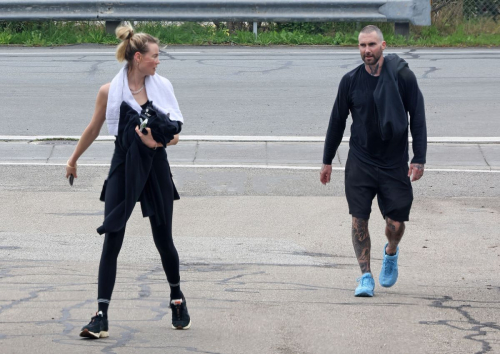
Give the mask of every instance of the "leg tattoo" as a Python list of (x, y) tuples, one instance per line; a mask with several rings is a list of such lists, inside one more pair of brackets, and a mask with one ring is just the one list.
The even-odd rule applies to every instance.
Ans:
[(352, 240), (358, 263), (363, 274), (371, 271), (370, 264), (370, 260), (371, 242), (369, 233), (368, 228), (368, 220), (353, 217), (352, 222)]
[(386, 217), (386, 227), (385, 231), (388, 241), (388, 245), (386, 249), (386, 253), (390, 255), (396, 254), (398, 245), (402, 238), (405, 230), (405, 226), (404, 222), (398, 222)]

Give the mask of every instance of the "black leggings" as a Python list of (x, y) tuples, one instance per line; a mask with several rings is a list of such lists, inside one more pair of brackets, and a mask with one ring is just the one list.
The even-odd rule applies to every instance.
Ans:
[[(98, 298), (103, 299), (110, 300), (113, 290), (115, 282), (117, 269), (117, 258), (121, 248), (124, 238), (125, 228), (118, 232), (106, 234), (103, 247), (99, 268), (98, 289)], [(173, 242), (171, 232), (167, 232), (165, 225), (156, 226), (155, 222), (151, 219), (151, 227), (155, 244), (160, 254), (162, 263), (168, 282), (173, 285), (180, 283), (179, 266), (179, 259), (178, 254)]]
[[(162, 177), (168, 180), (171, 188), (165, 188), (162, 190), (167, 223), (158, 226), (154, 216), (150, 217), (150, 222), (154, 241), (161, 257), (162, 264), (169, 284), (175, 286), (180, 283), (179, 262), (179, 257), (172, 238), (173, 187), (168, 162), (166, 159), (154, 162), (159, 163), (161, 168), (159, 170), (164, 174), (168, 173), (168, 178)], [(99, 267), (98, 288), (98, 301), (110, 302), (116, 278), (117, 264), (117, 259), (123, 243), (125, 231), (125, 227), (118, 232), (106, 233)], [(108, 178), (105, 199), (105, 216), (120, 200), (125, 186), (124, 167), (123, 165), (117, 168)]]

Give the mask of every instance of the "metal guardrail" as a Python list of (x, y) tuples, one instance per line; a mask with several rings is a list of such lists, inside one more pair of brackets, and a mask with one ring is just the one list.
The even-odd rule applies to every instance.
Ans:
[(111, 0), (104, 1), (88, 0), (0, 0), (0, 21), (65, 20), (69, 21), (84, 20), (94, 20), (117, 21), (127, 20), (150, 21), (238, 21), (253, 22), (257, 21), (288, 22), (321, 22), (354, 21), (394, 22), (410, 22), (416, 25), (431, 25), (431, 7), (430, 0), (290, 0), (274, 0), (270, 1), (262, 0)]

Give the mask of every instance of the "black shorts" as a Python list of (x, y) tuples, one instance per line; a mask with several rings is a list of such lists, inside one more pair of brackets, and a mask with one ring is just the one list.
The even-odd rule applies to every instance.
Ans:
[(388, 217), (393, 220), (399, 222), (408, 221), (413, 198), (413, 194), (411, 182), (408, 176), (408, 166), (403, 166), (391, 169), (380, 168), (363, 162), (358, 159), (350, 153), (346, 163), (345, 172), (345, 191), (350, 213), (353, 217), (369, 220), (373, 198), (377, 195), (379, 207), (383, 217)]

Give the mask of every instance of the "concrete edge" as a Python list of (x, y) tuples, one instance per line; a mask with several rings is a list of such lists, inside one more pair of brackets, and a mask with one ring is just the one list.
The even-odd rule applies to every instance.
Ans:
[[(206, 135), (180, 135), (180, 140), (185, 141), (191, 141), (195, 142), (200, 141), (227, 142), (296, 142), (301, 143), (320, 142), (324, 142), (324, 137), (313, 136), (309, 137), (297, 136), (228, 136)], [(500, 137), (428, 137), (428, 143), (443, 143), (466, 144), (500, 144)], [(65, 140), (79, 140), (81, 136), (64, 136), (60, 135), (46, 136), (0, 136), (0, 141), (6, 142), (23, 141)], [(96, 141), (115, 141), (115, 136), (98, 136)], [(348, 142), (350, 137), (344, 137), (341, 142)], [(411, 136), (408, 142), (412, 142)]]
[[(204, 169), (240, 169), (275, 170), (299, 170), (320, 171), (321, 167), (319, 163), (318, 166), (279, 165), (246, 164), (215, 164), (211, 165), (205, 164), (176, 164), (174, 163), (169, 165), (173, 168)], [(493, 167), (489, 169), (477, 169), (476, 166), (457, 168), (447, 168), (428, 166), (430, 167), (426, 167), (425, 172), (453, 172), (476, 173), (500, 173), (500, 169), (497, 167)], [(31, 162), (0, 162), (0, 167), (3, 166), (66, 166), (66, 163)], [(95, 167), (109, 167), (110, 163), (79, 163), (78, 166)], [(346, 167), (338, 166), (333, 166), (331, 170), (344, 171)]]

